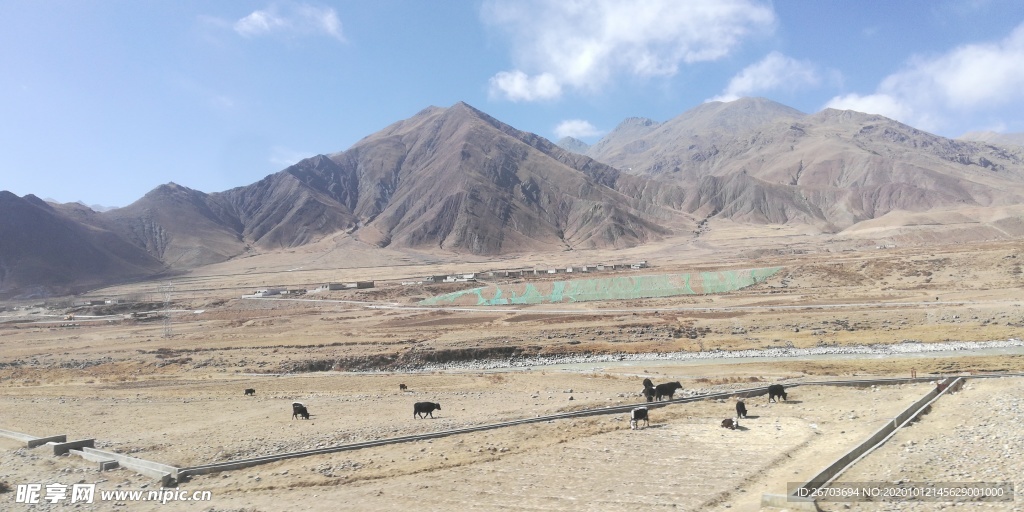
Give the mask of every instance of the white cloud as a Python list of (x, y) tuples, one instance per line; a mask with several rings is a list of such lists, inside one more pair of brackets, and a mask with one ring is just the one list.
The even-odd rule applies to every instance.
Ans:
[(776, 90), (795, 90), (806, 87), (819, 85), (821, 79), (813, 64), (805, 61), (800, 61), (784, 55), (778, 52), (771, 52), (764, 59), (744, 69), (731, 79), (725, 90), (718, 96), (714, 97), (709, 101), (732, 101), (741, 97), (752, 96), (765, 92)]
[(913, 110), (904, 102), (897, 98), (886, 94), (873, 94), (867, 95), (849, 94), (835, 97), (825, 107), (834, 108), (842, 110), (851, 110), (880, 115), (898, 120), (911, 118)]
[[(770, 5), (758, 0), (692, 0), (684, 3), (673, 0), (488, 0), (481, 11), (484, 21), (503, 30), (509, 35), (516, 69), (499, 73), (491, 80), (491, 95), (522, 101), (557, 98), (565, 90), (597, 91), (619, 75), (645, 78), (676, 75), (681, 65), (723, 58), (753, 34), (769, 30), (775, 25), (775, 15)], [(523, 96), (521, 84), (539, 82), (543, 78), (548, 96)], [(515, 81), (506, 80), (511, 76), (520, 77)]]
[(560, 139), (566, 137), (583, 138), (594, 137), (602, 134), (603, 132), (599, 130), (589, 122), (585, 120), (572, 119), (563, 121), (556, 126), (555, 131), (556, 136)]
[(270, 5), (267, 9), (255, 11), (235, 22), (232, 27), (237, 33), (245, 37), (254, 37), (274, 34), (299, 35), (320, 34), (329, 36), (342, 41), (344, 40), (341, 23), (334, 9), (327, 7), (318, 7), (304, 3), (300, 4), (287, 3)]
[(1009, 36), (998, 42), (970, 44), (958, 47), (942, 55), (929, 58), (917, 57), (911, 60), (904, 69), (885, 78), (874, 93), (866, 95), (850, 94), (834, 98), (828, 102), (827, 107), (849, 109), (884, 115), (926, 130), (938, 130), (946, 127), (954, 116), (995, 110), (1008, 105), (1020, 105), (1024, 97), (1024, 24), (1020, 24)]
[(500, 72), (490, 79), (490, 93), (491, 98), (502, 97), (515, 102), (522, 101), (534, 101), (558, 98), (561, 94), (561, 87), (555, 77), (547, 72), (531, 78), (519, 70), (509, 72)]

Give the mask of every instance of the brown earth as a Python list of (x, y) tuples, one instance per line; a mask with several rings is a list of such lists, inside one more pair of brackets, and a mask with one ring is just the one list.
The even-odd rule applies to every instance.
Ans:
[[(1022, 243), (996, 242), (877, 249), (874, 245), (817, 241), (794, 234), (779, 235), (786, 243), (761, 244), (746, 231), (713, 231), (706, 248), (667, 246), (642, 252), (537, 255), (519, 260), (410, 263), (406, 266), (374, 266), (371, 256), (353, 252), (340, 269), (316, 253), (299, 251), (247, 258), (203, 269), (173, 282), (167, 324), (159, 282), (98, 290), (89, 296), (132, 298), (147, 305), (99, 308), (22, 308), (0, 312), (0, 428), (41, 436), (65, 433), (72, 439), (96, 438), (98, 447), (172, 465), (185, 466), (489, 423), (577, 409), (639, 403), (640, 380), (679, 381), (690, 391), (877, 376), (924, 376), (1024, 370), (1021, 351), (996, 356), (954, 352), (917, 356), (702, 362), (648, 361), (484, 371), (466, 369), (465, 359), (541, 354), (633, 353), (874, 343), (1001, 340), (1020, 337), (1024, 314), (1020, 304)], [(439, 510), (461, 505), (476, 510), (605, 510), (614, 508), (758, 510), (761, 493), (785, 493), (786, 483), (809, 477), (930, 389), (928, 382), (866, 389), (806, 386), (793, 389), (789, 402), (767, 405), (763, 397), (747, 400), (752, 415), (737, 432), (718, 427), (733, 411), (733, 404), (710, 401), (653, 409), (651, 427), (633, 432), (622, 413), (534, 424), (411, 443), (290, 460), (232, 472), (197, 477), (180, 485), (183, 490), (211, 490), (214, 498), (202, 510)], [(410, 308), (418, 299), (462, 287), (399, 284), (437, 273), (647, 259), (654, 274), (782, 265), (783, 271), (762, 285), (723, 295), (493, 309), (451, 310)], [(153, 489), (155, 481), (122, 469), (99, 474), (96, 464), (0, 440), (0, 483), (12, 488), (0, 501), (14, 504), (17, 484), (97, 482), (100, 489)], [(306, 300), (252, 300), (239, 296), (267, 286), (312, 287), (322, 282), (375, 279), (376, 289), (299, 297)], [(413, 401), (441, 402), (435, 419), (411, 419)], [(977, 384), (986, 396), (1020, 387), (1013, 378)], [(309, 421), (289, 419), (291, 401), (306, 402), (313, 416)], [(154, 505), (131, 503), (130, 510), (196, 510), (191, 504)], [(990, 459), (996, 475), (1012, 479), (1009, 458)], [(423, 372), (413, 369), (430, 361), (451, 361), (451, 370)], [(953, 410), (938, 406), (917, 425), (940, 421)], [(910, 463), (907, 478), (933, 478)], [(875, 453), (894, 465), (902, 459), (881, 449)], [(374, 372), (304, 371), (377, 368)], [(255, 398), (241, 395), (249, 386), (258, 390)], [(942, 437), (942, 428), (916, 442)], [(90, 509), (120, 508), (105, 502)]]

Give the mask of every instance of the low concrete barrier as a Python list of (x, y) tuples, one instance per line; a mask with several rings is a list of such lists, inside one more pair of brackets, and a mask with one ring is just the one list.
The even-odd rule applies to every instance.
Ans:
[(97, 449), (90, 447), (82, 448), (83, 453), (93, 457), (116, 461), (120, 466), (131, 470), (143, 475), (158, 479), (166, 487), (172, 484), (174, 480), (178, 478), (178, 474), (179, 468), (172, 466), (112, 452)]
[[(951, 377), (945, 379), (922, 397), (906, 408), (890, 421), (864, 440), (803, 484), (788, 490), (789, 494), (783, 502), (791, 504), (808, 499), (798, 496), (828, 485), (843, 472), (875, 449), (882, 445), (900, 429), (928, 410), (933, 402), (948, 392), (952, 392), (960, 389), (965, 381), (962, 377)], [(769, 504), (779, 502), (778, 495), (764, 494), (762, 498), (762, 506), (786, 507), (786, 504)]]
[(13, 431), (5, 430), (0, 429), (0, 436), (2, 436), (24, 442), (27, 442), (31, 440), (37, 439), (37, 437), (26, 434)]
[(0, 436), (9, 438), (24, 442), (28, 448), (33, 448), (52, 442), (59, 443), (66, 442), (66, 435), (61, 435), (51, 436), (42, 438), (18, 432), (0, 429)]
[(77, 455), (89, 461), (99, 462), (99, 468), (100, 472), (118, 468), (120, 466), (116, 460), (111, 460), (108, 456), (103, 455), (88, 453), (82, 450), (73, 449), (69, 450), (69, 454)]
[(58, 436), (53, 436), (33, 439), (26, 442), (27, 448), (34, 448), (51, 442), (56, 443), (63, 443), (67, 442), (66, 435), (56, 435)]
[(58, 456), (66, 454), (70, 449), (77, 449), (85, 447), (93, 447), (95, 443), (95, 439), (85, 439), (87, 440), (82, 440), (67, 442), (52, 443), (54, 455)]

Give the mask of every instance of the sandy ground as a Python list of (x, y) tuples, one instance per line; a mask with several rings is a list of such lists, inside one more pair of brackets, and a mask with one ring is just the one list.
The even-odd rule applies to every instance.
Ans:
[[(276, 502), (297, 510), (394, 510), (409, 506), (438, 511), (465, 502), (477, 510), (601, 510), (638, 504), (653, 508), (757, 510), (761, 492), (784, 492), (786, 482), (805, 478), (871, 432), (932, 387), (927, 383), (862, 389), (814, 386), (792, 388), (787, 402), (767, 404), (764, 397), (748, 399), (750, 416), (737, 431), (720, 428), (721, 420), (734, 414), (732, 401), (707, 401), (654, 408), (650, 427), (632, 431), (624, 414), (540, 423), (411, 443), (296, 459), (225, 473), (199, 476), (180, 486), (184, 490), (211, 490), (216, 509), (277, 510)], [(71, 438), (97, 438), (97, 447), (181, 466), (455, 428), (579, 408), (636, 402), (636, 379), (583, 373), (537, 374), (523, 372), (515, 375), (415, 376), (407, 380), (412, 392), (398, 392), (395, 376), (318, 376), (242, 381), (235, 385), (161, 383), (104, 392), (113, 397), (91, 397), (84, 389), (51, 398), (21, 394), (0, 396), (3, 410), (31, 409), (34, 414), (8, 419), (8, 429), (41, 435), (67, 431)], [(104, 473), (75, 457), (54, 458), (42, 449), (17, 449), (8, 442), (0, 479), (12, 484), (29, 482), (98, 483), (100, 487), (135, 489), (154, 482), (122, 469)], [(428, 398), (443, 404), (435, 419), (412, 419), (411, 402)], [(290, 420), (288, 403), (297, 397), (306, 402), (314, 415), (310, 421)], [(241, 396), (242, 383), (257, 386), (257, 398)], [(395, 389), (391, 392), (364, 393), (370, 387)], [(733, 388), (750, 383), (736, 383), (700, 389)], [(237, 432), (259, 432), (258, 436), (239, 436)]]
[[(283, 255), (274, 270), (259, 275), (257, 257), (176, 278), (169, 323), (152, 311), (165, 309), (156, 283), (101, 289), (94, 294), (149, 300), (148, 310), (104, 311), (19, 304), (0, 313), (0, 428), (41, 436), (67, 434), (70, 439), (95, 438), (98, 447), (181, 467), (530, 417), (577, 409), (638, 403), (641, 379), (682, 382), (687, 391), (709, 391), (757, 385), (882, 376), (929, 376), (1024, 370), (1024, 355), (952, 353), (910, 357), (687, 363), (658, 362), (484, 371), (415, 371), (423, 361), (525, 355), (726, 350), (749, 348), (836, 346), (869, 343), (1002, 340), (1022, 337), (1022, 244), (956, 245), (877, 251), (872, 248), (815, 252), (810, 243), (760, 251), (738, 238), (729, 257), (714, 259), (720, 268), (785, 267), (768, 283), (732, 294), (520, 308), (512, 311), (412, 309), (417, 299), (452, 287), (401, 286), (401, 277), (464, 270), (456, 265), (290, 271), (303, 265), (302, 254)], [(788, 402), (766, 405), (763, 398), (748, 401), (751, 417), (735, 432), (718, 425), (733, 413), (733, 403), (709, 401), (654, 409), (650, 428), (630, 431), (624, 414), (525, 425), (426, 441), (290, 460), (242, 470), (196, 477), (179, 489), (212, 491), (209, 504), (96, 503), (81, 510), (345, 510), (448, 509), (460, 505), (476, 510), (604, 510), (626, 508), (701, 510), (758, 510), (761, 493), (784, 493), (788, 482), (804, 480), (928, 391), (929, 383), (863, 389), (808, 386), (795, 387)], [(1016, 437), (995, 428), (997, 411), (1017, 410), (1020, 380), (974, 381), (891, 443), (849, 473), (859, 479), (904, 479), (1018, 477), (1020, 454), (999, 447), (1019, 445)], [(96, 464), (76, 457), (59, 457), (0, 438), (0, 496), (0, 510), (59, 509), (69, 504), (27, 506), (14, 502), (19, 483), (95, 483), (101, 489), (152, 490), (157, 482), (123, 469), (100, 473)], [(257, 287), (357, 280), (368, 275), (381, 281), (375, 290), (327, 294), (315, 301), (253, 301), (239, 298)], [(665, 254), (619, 254), (653, 262), (652, 273), (714, 269), (700, 251), (669, 260)], [(957, 474), (931, 473), (927, 459), (914, 459), (922, 446), (943, 446), (963, 466)], [(413, 419), (412, 404), (420, 400), (443, 404), (435, 419)], [(290, 402), (305, 402), (314, 416), (308, 421), (291, 419)], [(321, 371), (395, 363), (401, 363), (372, 373)], [(527, 266), (525, 260), (488, 263), (491, 268)], [(980, 454), (985, 474), (972, 468), (971, 453)], [(1018, 502), (984, 509), (1012, 511)], [(258, 390), (254, 398), (241, 394), (249, 386)], [(558, 262), (559, 255), (543, 255), (543, 262)], [(936, 504), (908, 505), (914, 511)]]
[[(627, 416), (620, 414), (534, 424), (404, 444), (302, 458), (218, 474), (198, 476), (178, 488), (186, 492), (211, 490), (213, 510), (281, 510), (279, 503), (289, 503), (288, 510), (393, 510), (407, 506), (436, 511), (467, 502), (476, 510), (602, 510), (639, 504), (655, 509), (711, 510), (758, 510), (761, 493), (784, 493), (789, 482), (803, 481), (932, 388), (930, 382), (870, 388), (791, 386), (788, 402), (766, 404), (764, 397), (747, 399), (750, 416), (737, 431), (722, 429), (718, 424), (733, 413), (732, 401), (706, 401), (655, 408), (650, 428), (630, 430)], [(185, 466), (482, 424), (581, 408), (639, 402), (635, 390), (640, 379), (606, 372), (530, 372), (447, 375), (323, 375), (196, 382), (153, 381), (109, 386), (101, 392), (88, 386), (64, 387), (62, 395), (8, 390), (0, 397), (6, 428), (41, 436), (64, 432), (72, 439), (97, 438), (97, 447), (174, 465)], [(9, 483), (96, 483), (99, 489), (154, 489), (156, 482), (123, 469), (100, 473), (95, 464), (75, 457), (52, 457), (44, 447), (29, 450), (5, 440), (0, 451), (0, 480)], [(1020, 397), (1021, 378), (995, 381), (976, 380), (905, 432), (921, 443), (933, 444), (951, 424), (960, 425), (965, 414), (944, 417), (964, 401), (971, 403), (980, 395), (1000, 399)], [(757, 385), (740, 376), (756, 368), (751, 364), (729, 369), (736, 383), (715, 384), (693, 374), (713, 369), (659, 367), (654, 381), (689, 378), (701, 392)], [(898, 439), (884, 449), (897, 449), (896, 456), (875, 452), (885, 473), (867, 460), (849, 478), (888, 479), (905, 441)], [(411, 403), (423, 399), (443, 404), (435, 419), (412, 419)], [(987, 476), (1020, 475), (1018, 457), (989, 465)], [(307, 403), (313, 415), (310, 421), (290, 420), (289, 402), (297, 398)], [(131, 509), (194, 509), (194, 504), (131, 504)], [(912, 465), (898, 471), (926, 479), (937, 478)], [(244, 386), (255, 386), (257, 398), (241, 396)], [(107, 510), (116, 506), (105, 502), (88, 509)], [(410, 391), (398, 392), (398, 381), (408, 384)], [(974, 423), (996, 420), (972, 415)], [(16, 410), (31, 410), (33, 414), (7, 415)], [(924, 440), (918, 431), (932, 429)], [(780, 379), (795, 383), (807, 378)]]
[(901, 430), (886, 444), (866, 457), (841, 476), (839, 482), (918, 482), (985, 483), (1010, 482), (1017, 493), (1013, 502), (969, 503), (963, 504), (904, 500), (891, 502), (822, 503), (823, 510), (897, 510), (922, 511), (955, 508), (959, 510), (1024, 510), (1024, 500), (1020, 494), (1024, 487), (1024, 431), (1020, 427), (1024, 414), (1024, 378), (992, 380), (969, 380), (962, 390), (937, 402), (929, 413), (907, 428)]

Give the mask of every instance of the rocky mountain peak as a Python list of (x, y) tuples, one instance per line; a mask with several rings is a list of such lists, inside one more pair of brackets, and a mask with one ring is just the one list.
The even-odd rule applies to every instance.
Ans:
[(625, 130), (637, 128), (649, 128), (658, 125), (659, 123), (651, 119), (642, 117), (628, 117), (619, 123), (613, 131), (621, 130)]
[(568, 151), (579, 154), (585, 155), (590, 146), (586, 143), (573, 137), (567, 136), (559, 140), (556, 145)]

